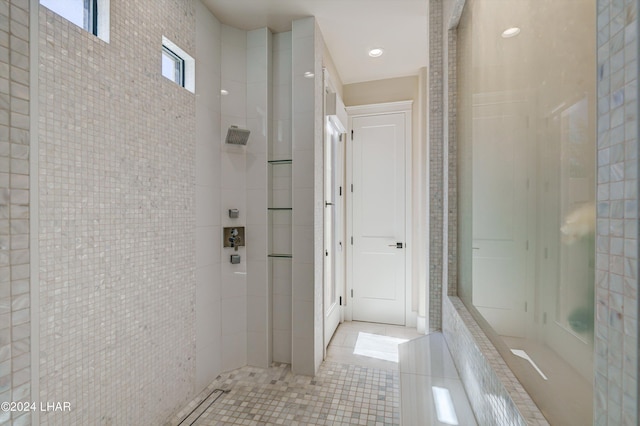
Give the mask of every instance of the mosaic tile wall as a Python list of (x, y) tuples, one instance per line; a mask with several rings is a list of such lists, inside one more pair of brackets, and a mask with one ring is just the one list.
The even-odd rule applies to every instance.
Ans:
[(193, 1), (175, 0), (111, 2), (109, 45), (41, 6), (39, 28), (39, 192), (40, 401), (70, 401), (71, 413), (47, 412), (41, 414), (40, 424), (62, 425), (87, 424), (158, 424), (191, 398), (195, 384), (195, 202), (195, 95), (160, 75), (162, 35), (195, 57), (195, 11)]
[(446, 297), (444, 303), (443, 333), (463, 383), (478, 423), (485, 426), (522, 425), (548, 425), (546, 420), (490, 341), (465, 307), (458, 297)]
[(599, 1), (597, 12), (597, 58), (598, 68), (597, 80), (598, 114), (597, 159), (598, 163), (597, 184), (596, 320), (595, 347), (595, 380), (594, 423), (598, 425), (637, 425), (639, 420), (638, 405), (638, 160), (638, 0)]
[(448, 105), (445, 121), (448, 129), (446, 142), (448, 146), (448, 201), (447, 205), (448, 225), (447, 231), (448, 241), (446, 257), (448, 274), (447, 289), (447, 294), (451, 296), (457, 295), (458, 269), (457, 261), (458, 229), (458, 190), (457, 167), (458, 163), (457, 152), (457, 125), (456, 121), (457, 113), (457, 90), (453, 89), (457, 87), (457, 68), (456, 31), (447, 31), (446, 58), (447, 91)]
[(429, 267), (429, 330), (437, 330), (442, 329), (443, 262), (443, 249), (444, 167), (443, 120), (443, 67), (442, 0), (431, 0), (428, 7), (429, 33), (428, 95), (427, 99), (428, 107), (427, 111), (429, 171), (429, 255), (430, 262)]
[[(31, 400), (30, 367), (30, 287), (29, 226), (30, 211), (29, 200), (29, 118), (30, 99), (29, 78), (29, 0), (9, 0), (0, 2), (0, 401), (27, 401)], [(0, 424), (24, 425), (31, 422), (30, 413), (18, 413), (0, 412)]]

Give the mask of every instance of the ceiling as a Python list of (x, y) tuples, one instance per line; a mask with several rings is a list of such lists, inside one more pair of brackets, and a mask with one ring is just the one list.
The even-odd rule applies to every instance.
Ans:
[[(418, 74), (418, 70), (427, 64), (427, 0), (201, 0), (223, 24), (246, 30), (268, 27), (275, 33), (290, 31), (292, 21), (301, 17), (315, 16), (330, 54), (344, 84), (406, 76)], [(375, 47), (384, 48), (384, 54), (378, 58), (368, 57), (368, 50)]]

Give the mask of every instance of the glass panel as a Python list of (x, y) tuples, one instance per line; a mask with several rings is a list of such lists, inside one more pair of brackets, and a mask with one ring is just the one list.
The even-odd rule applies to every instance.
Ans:
[(327, 118), (326, 123), (325, 154), (325, 246), (326, 253), (325, 266), (325, 276), (328, 281), (325, 287), (325, 301), (328, 302), (325, 309), (328, 309), (336, 303), (336, 287), (335, 264), (336, 224), (335, 216), (336, 214), (336, 172), (335, 168), (336, 162), (336, 146), (339, 135), (332, 123)]
[(595, 115), (596, 35), (595, 0), (566, 1), (538, 0), (467, 0), (458, 31), (458, 51), (459, 253), (459, 295), (473, 313), (484, 318), (497, 347), (551, 424), (574, 425), (592, 424), (593, 382), (595, 179)]
[(167, 78), (179, 84), (180, 84), (180, 74), (179, 72), (180, 66), (179, 67), (180, 59), (178, 58), (169, 51), (163, 48), (162, 57), (162, 75)]
[(44, 6), (78, 26), (87, 30), (89, 29), (88, 24), (89, 20), (87, 15), (88, 11), (88, 2), (85, 0), (40, 0), (40, 4)]

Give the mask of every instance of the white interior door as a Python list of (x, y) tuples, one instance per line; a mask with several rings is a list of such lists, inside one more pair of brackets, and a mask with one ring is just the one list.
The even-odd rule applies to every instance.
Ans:
[(482, 106), (477, 106), (477, 116), (473, 122), (473, 203), (473, 304), (483, 316), (500, 335), (523, 337), (526, 329), (526, 276), (528, 243), (527, 200), (527, 128), (525, 116), (507, 116), (500, 114), (483, 113)]
[(324, 224), (324, 247), (325, 251), (324, 272), (324, 305), (325, 309), (324, 328), (324, 344), (326, 349), (341, 319), (341, 309), (340, 300), (342, 295), (343, 281), (343, 268), (341, 260), (343, 256), (343, 221), (342, 182), (343, 170), (341, 132), (333, 122), (327, 118), (325, 125), (325, 172), (324, 193), (325, 201)]
[(352, 155), (353, 202), (352, 211), (353, 250), (352, 275), (352, 318), (356, 320), (405, 325), (405, 258), (406, 254), (405, 203), (406, 192), (405, 155), (405, 114), (401, 113), (354, 117), (352, 121), (353, 140)]

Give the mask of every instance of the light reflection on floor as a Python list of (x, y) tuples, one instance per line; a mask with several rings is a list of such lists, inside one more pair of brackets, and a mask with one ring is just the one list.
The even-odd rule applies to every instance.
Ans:
[(398, 345), (408, 341), (408, 339), (399, 338), (362, 332), (360, 331), (352, 354), (366, 356), (372, 358), (389, 361), (397, 363), (399, 358), (398, 353)]

